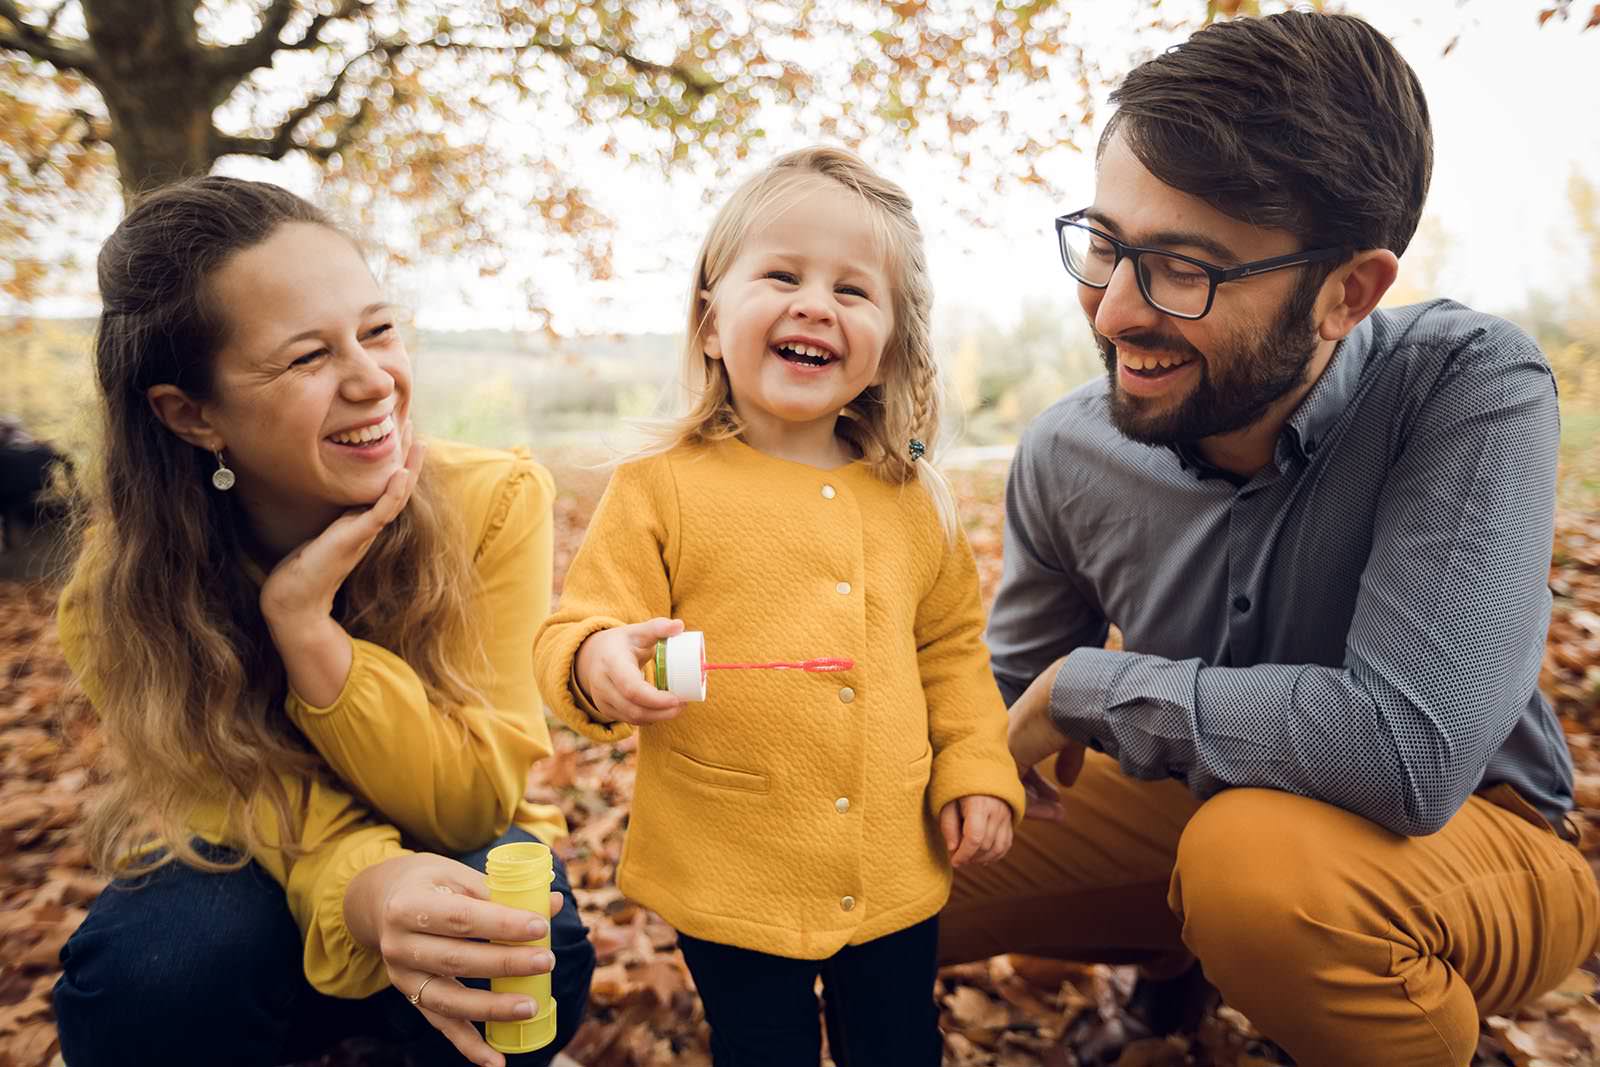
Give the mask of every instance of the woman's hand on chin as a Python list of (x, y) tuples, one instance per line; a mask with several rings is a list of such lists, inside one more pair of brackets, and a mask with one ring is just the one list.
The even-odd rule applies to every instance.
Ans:
[[(541, 974), (553, 970), (555, 957), (548, 949), (488, 943), (484, 941), (529, 941), (549, 932), (544, 917), (490, 901), (484, 876), (466, 865), (436, 854), (416, 853), (387, 860), (357, 873), (346, 891), (344, 906), (347, 925), (358, 942), (381, 953), (392, 985), (413, 1001), (418, 1010), (472, 1063), (501, 1067), (505, 1059), (485, 1042), (470, 1020), (516, 1021), (531, 1018), (538, 1008), (527, 996), (463, 987), (457, 977), (487, 978)], [(552, 916), (565, 904), (561, 894), (551, 893)]]
[(405, 465), (391, 476), (380, 498), (369, 507), (349, 510), (312, 539), (303, 543), (281, 560), (267, 577), (260, 591), (260, 608), (285, 667), (291, 689), (310, 705), (326, 707), (338, 698), (353, 661), (353, 652), (342, 627), (331, 618), (334, 599), (340, 587), (363, 558), (381, 531), (401, 513), (412, 495), (425, 448), (408, 419), (401, 442), (406, 451)]

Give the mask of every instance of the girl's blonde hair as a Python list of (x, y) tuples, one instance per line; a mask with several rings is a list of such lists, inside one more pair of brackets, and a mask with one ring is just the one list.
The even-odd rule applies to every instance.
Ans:
[[(209, 298), (208, 279), (229, 257), (264, 241), (287, 222), (312, 223), (336, 230), (315, 207), (275, 185), (211, 176), (163, 189), (140, 201), (107, 241), (98, 257), (102, 307), (94, 345), (101, 418), (100, 451), (77, 519), (85, 534), (68, 593), (78, 630), (88, 636), (78, 668), (88, 682), (112, 762), (105, 787), (90, 813), (87, 830), (90, 853), (100, 869), (131, 876), (175, 859), (208, 871), (238, 868), (263, 844), (297, 853), (293, 831), (306, 797), (284, 784), (331, 774), (285, 715), (286, 673), (258, 607), (259, 589), (247, 574), (244, 520), (233, 495), (211, 490), (212, 456), (180, 440), (156, 419), (144, 397), (154, 384), (172, 383), (201, 400), (213, 395), (213, 357), (226, 337), (226, 313)], [(472, 605), (477, 584), (464, 531), (426, 463), (407, 507), (379, 536), (335, 598), (334, 616), (354, 636), (393, 650), (417, 672), (432, 702), (446, 708), (473, 701), (481, 685), (481, 654), (462, 663), (459, 649), (482, 649)], [(229, 863), (196, 851), (189, 822), (198, 806), (221, 801), (243, 853)]]
[[(704, 336), (714, 291), (752, 230), (819, 186), (836, 184), (858, 195), (868, 207), (885, 251), (892, 290), (893, 328), (882, 357), (883, 383), (869, 386), (844, 409), (835, 431), (850, 441), (876, 475), (895, 485), (918, 480), (930, 495), (947, 536), (954, 538), (957, 522), (954, 498), (948, 483), (932, 462), (940, 438), (941, 374), (931, 346), (931, 290), (922, 239), (909, 196), (897, 185), (877, 174), (852, 152), (832, 147), (813, 147), (787, 153), (739, 187), (717, 213), (698, 255), (691, 280), (682, 367), (685, 413), (650, 429), (654, 442), (647, 452), (660, 452), (684, 443), (706, 443), (738, 436), (744, 428), (732, 405), (731, 385), (724, 362), (705, 355)], [(923, 444), (920, 459), (913, 451), (913, 440)]]

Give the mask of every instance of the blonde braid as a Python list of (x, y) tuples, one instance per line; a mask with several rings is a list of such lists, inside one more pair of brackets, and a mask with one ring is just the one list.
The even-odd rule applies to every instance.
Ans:
[(911, 436), (923, 441), (931, 454), (938, 432), (940, 413), (940, 402), (938, 384), (938, 368), (925, 352), (918, 361), (920, 365), (911, 368), (910, 381), (912, 403)]

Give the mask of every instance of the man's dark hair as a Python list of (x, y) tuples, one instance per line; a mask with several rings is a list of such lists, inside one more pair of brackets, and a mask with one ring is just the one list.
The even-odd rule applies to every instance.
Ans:
[(1432, 137), (1426, 101), (1414, 72), (1389, 41), (1363, 20), (1351, 16), (1292, 12), (1215, 24), (1132, 71), (1110, 98), (1116, 109), (1101, 140), (1101, 148), (1120, 131), (1139, 160), (1158, 179), (1244, 222), (1291, 231), (1309, 248), (1388, 249), (1401, 255), (1418, 225), (1432, 170)]

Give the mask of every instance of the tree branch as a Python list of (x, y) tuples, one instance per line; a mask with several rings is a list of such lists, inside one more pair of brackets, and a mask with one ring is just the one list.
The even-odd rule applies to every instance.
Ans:
[(636, 74), (664, 75), (682, 83), (692, 92), (699, 96), (707, 95), (722, 87), (722, 82), (698, 69), (676, 64), (662, 64), (642, 58), (622, 48), (595, 41), (576, 42), (543, 38), (536, 38), (527, 44), (513, 45), (486, 45), (467, 42), (442, 43), (432, 40), (415, 42), (415, 47), (447, 52), (475, 52), (485, 54), (522, 54), (535, 51), (553, 54), (573, 64), (580, 48), (591, 47), (604, 55), (620, 60)]
[(213, 154), (219, 157), (225, 155), (246, 155), (272, 159), (281, 158), (281, 153), (276, 153), (276, 139), (249, 137), (216, 133), (212, 137)]
[(363, 97), (355, 113), (341, 122), (335, 130), (332, 142), (324, 146), (302, 146), (304, 151), (319, 160), (325, 162), (333, 155), (348, 145), (353, 139), (353, 134), (369, 117), (371, 113), (370, 98)]
[(272, 0), (272, 4), (264, 14), (261, 29), (249, 40), (238, 45), (215, 50), (208, 56), (207, 63), (224, 81), (229, 89), (256, 69), (270, 66), (276, 53), (282, 51), (308, 51), (324, 45), (321, 35), (325, 27), (332, 22), (353, 17), (369, 6), (372, 0), (340, 0), (331, 12), (315, 14), (302, 36), (294, 42), (284, 42), (281, 36), (293, 13), (293, 0)]
[(273, 160), (281, 159), (290, 151), (299, 150), (323, 161), (348, 145), (355, 128), (370, 115), (370, 102), (363, 98), (356, 113), (340, 123), (335, 132), (333, 143), (329, 145), (315, 145), (297, 144), (283, 131), (291, 128), (287, 122), (271, 137), (250, 137), (218, 134), (212, 140), (214, 155), (247, 155)]
[(50, 13), (42, 32), (51, 35), (54, 31), (56, 23), (63, 12), (72, 0), (61, 0)]
[(297, 42), (281, 44), (283, 50), (310, 50), (321, 46), (325, 43), (320, 37), (323, 28), (331, 22), (352, 17), (370, 5), (370, 0), (341, 0), (332, 12), (318, 14), (314, 16), (306, 31)]
[[(710, 93), (721, 87), (721, 83), (699, 70), (674, 64), (660, 64), (641, 58), (624, 49), (613, 49), (594, 42), (591, 46), (612, 57), (621, 59), (635, 73), (665, 75), (683, 83), (690, 89), (701, 95)], [(552, 44), (549, 49), (563, 56), (572, 50), (570, 45), (563, 49)]]
[[(288, 114), (272, 133), (261, 137), (215, 134), (212, 140), (214, 155), (238, 154), (277, 160), (297, 149), (324, 160), (346, 146), (352, 134), (370, 115), (370, 104), (364, 97), (355, 113), (337, 125), (331, 145), (304, 144), (294, 140), (297, 128), (321, 108), (336, 102), (352, 69), (363, 60), (377, 56), (384, 64), (409, 47), (444, 52), (492, 54), (523, 54), (531, 51), (548, 52), (574, 64), (580, 44), (545, 38), (522, 45), (484, 45), (456, 42), (421, 41), (376, 43), (347, 61), (323, 92), (311, 97)], [(660, 64), (638, 56), (622, 48), (593, 43), (598, 52), (623, 61), (635, 73), (670, 77), (686, 85), (691, 93), (700, 98), (717, 90), (722, 83), (699, 70), (675, 64)], [(322, 23), (351, 15), (371, 0), (343, 0), (334, 13), (316, 18), (300, 42), (279, 48), (309, 48)]]
[[(11, 30), (0, 29), (0, 49), (20, 52), (35, 59), (50, 63), (58, 68), (90, 73), (96, 60), (93, 51), (85, 44), (63, 40), (52, 35), (48, 27), (42, 30), (24, 21), (13, 0), (0, 0), (0, 18), (12, 26)], [(59, 12), (59, 8), (49, 18), (52, 27)]]
[(320, 158), (325, 158), (344, 144), (346, 134), (368, 114), (368, 103), (364, 98), (355, 115), (339, 125), (333, 147), (320, 147), (295, 143), (294, 134), (299, 125), (321, 108), (336, 101), (351, 70), (361, 61), (373, 56), (382, 56), (386, 62), (406, 46), (397, 42), (372, 46), (347, 62), (324, 91), (290, 112), (271, 135), (264, 137), (244, 137), (216, 134), (213, 141), (215, 153), (253, 155), (275, 160), (298, 148)]
[[(91, 113), (75, 108), (67, 114), (57, 127), (53, 136), (27, 164), (30, 174), (36, 175), (46, 165), (57, 148), (70, 141), (85, 146), (90, 146), (105, 140), (107, 132)], [(68, 137), (81, 125), (83, 134), (75, 138)]]
[(257, 69), (271, 64), (272, 56), (282, 47), (281, 34), (294, 13), (294, 0), (271, 0), (270, 6), (263, 12), (259, 30), (249, 39), (238, 44), (209, 51), (206, 64), (219, 74), (233, 77), (237, 81)]

